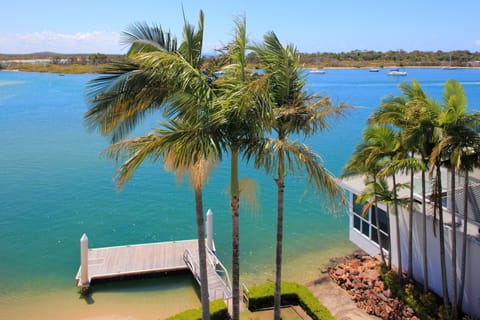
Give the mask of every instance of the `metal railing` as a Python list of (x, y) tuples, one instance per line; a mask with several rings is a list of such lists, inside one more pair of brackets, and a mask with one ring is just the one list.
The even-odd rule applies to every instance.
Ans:
[(242, 288), (242, 298), (243, 302), (248, 309), (249, 305), (249, 291), (245, 283), (242, 282), (241, 284)]
[[(222, 289), (222, 294), (225, 300), (232, 298), (232, 293), (231, 284), (228, 272), (224, 266), (211, 250), (207, 247), (207, 262), (210, 266), (215, 271), (217, 275), (226, 288)], [(198, 283), (201, 285), (200, 272), (199, 262), (188, 248), (184, 250), (183, 259), (188, 267), (192, 272)]]
[(212, 251), (208, 248), (207, 247), (208, 259), (208, 260), (214, 267), (218, 275), (226, 287), (226, 290), (224, 290), (224, 299), (227, 300), (231, 298), (232, 296), (232, 287), (228, 272), (225, 267)]
[(188, 248), (184, 250), (183, 259), (184, 261), (192, 272), (198, 283), (201, 284), (200, 279), (200, 269), (198, 263), (194, 260), (193, 255), (189, 249)]

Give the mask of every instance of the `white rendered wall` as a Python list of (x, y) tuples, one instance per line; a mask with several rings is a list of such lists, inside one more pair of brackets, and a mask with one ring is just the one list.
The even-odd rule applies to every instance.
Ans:
[[(476, 317), (480, 317), (480, 241), (472, 237), (468, 237), (467, 246), (467, 253), (466, 276), (463, 307), (463, 311)], [(440, 250), (438, 228), (438, 218), (435, 229), (436, 235), (434, 235), (433, 228), (433, 218), (427, 215), (428, 273), (429, 288), (441, 296), (443, 292), (441, 279)], [(423, 221), (421, 213), (415, 212), (413, 224), (413, 251), (412, 255), (413, 271), (413, 275), (416, 281), (423, 283)], [(403, 270), (406, 271), (408, 266), (408, 210), (399, 206), (400, 213), (399, 218), (402, 265)], [(353, 228), (353, 216), (351, 213), (350, 218), (350, 226), (349, 239), (355, 244), (370, 255), (379, 255), (379, 250), (378, 245), (374, 243)], [(445, 249), (448, 287), (450, 298), (452, 293), (451, 280), (451, 249), (452, 229), (449, 227), (445, 227)], [(395, 217), (393, 208), (390, 208), (390, 232), (392, 256), (392, 264), (398, 267), (397, 239)], [(457, 230), (457, 285), (460, 286), (460, 274), (463, 233)]]

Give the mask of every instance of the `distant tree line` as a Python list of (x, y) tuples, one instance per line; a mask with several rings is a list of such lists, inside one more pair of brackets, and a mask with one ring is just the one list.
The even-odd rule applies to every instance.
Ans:
[[(300, 65), (306, 68), (337, 67), (352, 67), (356, 68), (369, 67), (414, 66), (439, 67), (447, 66), (462, 67), (480, 67), (480, 52), (471, 52), (466, 50), (444, 51), (416, 51), (407, 52), (403, 50), (382, 52), (370, 50), (352, 50), (354, 51), (335, 53), (328, 52), (306, 53), (300, 53)], [(63, 54), (47, 52), (27, 54), (0, 54), (0, 68), (16, 68), (23, 69), (28, 68), (20, 65), (19, 61), (31, 62), (36, 60), (40, 63), (52, 65), (73, 65), (96, 66), (97, 69), (104, 65), (112, 63), (126, 61), (125, 55), (115, 55), (98, 53), (86, 54)], [(205, 57), (206, 67), (213, 69), (218, 68), (224, 58), (223, 54)], [(251, 52), (247, 57), (247, 62), (251, 68), (257, 68), (259, 65), (259, 60), (255, 53)], [(77, 72), (82, 72), (81, 69)]]
[(85, 65), (89, 64), (94, 65), (112, 63), (121, 61), (125, 59), (124, 55), (109, 55), (100, 53), (84, 54), (63, 54), (47, 52), (41, 52), (43, 53), (23, 54), (0, 54), (0, 63), (3, 62), (3, 63), (11, 61), (40, 61), (44, 63), (59, 64), (76, 64)]
[[(403, 50), (382, 52), (369, 50), (354, 50), (349, 52), (331, 53), (329, 52), (305, 53), (300, 54), (300, 63), (307, 67), (369, 67), (374, 66), (378, 67), (389, 66), (448, 66), (465, 67), (480, 66), (480, 52), (472, 52), (465, 50), (458, 50), (446, 52), (444, 51), (436, 51), (434, 52), (417, 50), (409, 52)], [(248, 58), (249, 63), (256, 64), (258, 60), (254, 53), (251, 53)]]

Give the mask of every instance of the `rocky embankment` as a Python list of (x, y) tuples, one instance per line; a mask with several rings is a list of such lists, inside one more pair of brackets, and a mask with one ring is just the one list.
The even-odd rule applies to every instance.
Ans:
[(360, 251), (354, 253), (348, 257), (342, 262), (337, 261), (334, 266), (328, 267), (328, 274), (337, 284), (348, 292), (359, 308), (363, 309), (368, 313), (379, 317), (386, 320), (400, 320), (413, 319), (418, 320), (419, 318), (415, 316), (414, 311), (407, 305), (397, 298), (393, 297), (391, 292), (380, 278), (379, 272), (381, 261), (373, 257), (368, 256), (366, 253)]

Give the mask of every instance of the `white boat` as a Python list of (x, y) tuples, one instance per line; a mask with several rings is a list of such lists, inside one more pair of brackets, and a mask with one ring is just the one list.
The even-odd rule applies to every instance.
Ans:
[(379, 69), (377, 68), (371, 68), (370, 67), (369, 72), (379, 72)]
[(442, 68), (444, 70), (455, 70), (458, 68), (453, 66), (452, 67), (451, 60), (451, 56), (450, 54), (449, 61), (449, 65)]
[(310, 69), (309, 72), (311, 74), (325, 74), (325, 71), (321, 69)]
[(406, 76), (407, 74), (407, 72), (405, 71), (401, 71), (398, 69), (392, 69), (386, 73), (388, 74), (386, 75), (393, 76)]

